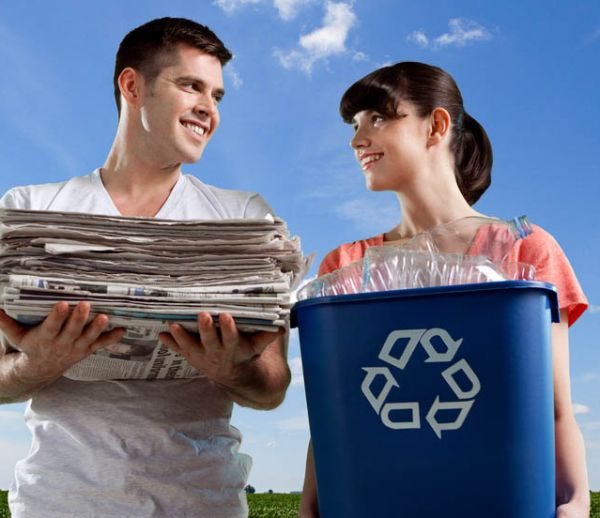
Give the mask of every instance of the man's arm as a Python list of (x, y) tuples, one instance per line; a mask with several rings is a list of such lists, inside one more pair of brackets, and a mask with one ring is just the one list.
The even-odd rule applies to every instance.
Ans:
[(58, 302), (43, 322), (35, 327), (28, 327), (19, 323), (0, 309), (0, 331), (18, 351), (9, 351), (5, 345), (0, 345), (0, 403), (9, 403), (25, 401), (41, 389), (57, 380), (73, 365), (102, 347), (117, 342), (122, 337), (125, 330), (120, 328), (104, 333), (108, 320), (107, 315), (98, 315), (87, 325), (91, 305), (86, 302), (80, 302), (71, 313), (67, 302)]
[(161, 333), (160, 337), (163, 343), (186, 358), (191, 365), (224, 388), (233, 401), (241, 405), (261, 409), (276, 408), (283, 400), (291, 378), (287, 360), (287, 338), (283, 329), (277, 332), (239, 333), (234, 320), (229, 314), (220, 314), (219, 319), (219, 329), (214, 325), (211, 315), (207, 313), (200, 313), (198, 317), (198, 327), (201, 339), (197, 339), (176, 323), (170, 326), (170, 333)]
[(561, 313), (561, 323), (552, 325), (552, 339), (553, 357), (555, 426), (557, 518), (575, 518), (588, 516), (590, 503), (589, 490), (585, 460), (585, 454), (583, 438), (574, 417), (571, 400), (569, 366), (568, 316), (565, 309)]

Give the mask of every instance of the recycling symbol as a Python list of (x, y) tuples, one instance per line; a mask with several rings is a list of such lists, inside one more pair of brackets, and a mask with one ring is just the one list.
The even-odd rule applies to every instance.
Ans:
[[(440, 440), (443, 432), (460, 429), (465, 421), (481, 387), (478, 377), (465, 359), (454, 360), (463, 339), (454, 340), (445, 329), (433, 328), (430, 329), (415, 329), (397, 330), (390, 332), (379, 353), (378, 358), (390, 366), (362, 367), (366, 374), (361, 385), (362, 392), (385, 426), (394, 430), (421, 429), (421, 403), (417, 401), (406, 402), (388, 401), (388, 397), (393, 389), (397, 392), (402, 389), (389, 367), (404, 371), (410, 367), (410, 360), (417, 347), (421, 346), (427, 355), (425, 363), (434, 363), (451, 364), (440, 373), (458, 400), (443, 401), (437, 395), (424, 418)], [(439, 412), (446, 410), (458, 412), (452, 422), (439, 421), (436, 417)], [(398, 411), (403, 411), (400, 415), (409, 415), (409, 419), (393, 419), (392, 411), (398, 416)], [(382, 386), (377, 395), (370, 388), (377, 379), (377, 386)], [(439, 350), (431, 343), (444, 344), (444, 350)], [(461, 385), (455, 378), (461, 373)], [(394, 346), (405, 343), (404, 348)], [(468, 384), (465, 388), (465, 378)]]

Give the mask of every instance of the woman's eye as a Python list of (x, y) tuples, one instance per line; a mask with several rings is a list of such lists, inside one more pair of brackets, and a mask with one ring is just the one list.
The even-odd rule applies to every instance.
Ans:
[(376, 114), (371, 117), (371, 122), (375, 125), (381, 124), (385, 120), (383, 116)]

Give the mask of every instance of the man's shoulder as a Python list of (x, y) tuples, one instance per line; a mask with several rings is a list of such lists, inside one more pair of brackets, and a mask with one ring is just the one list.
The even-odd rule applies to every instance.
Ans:
[(20, 186), (17, 186), (6, 192), (0, 200), (0, 207), (35, 210), (48, 210), (52, 203), (60, 193), (66, 190), (77, 190), (90, 182), (90, 175), (74, 177), (64, 181)]
[(191, 189), (204, 193), (209, 193), (220, 198), (232, 198), (247, 199), (257, 195), (257, 193), (250, 191), (246, 191), (219, 187), (203, 182), (193, 175), (187, 174), (186, 173), (185, 178)]
[(205, 209), (210, 209), (216, 211), (221, 217), (232, 218), (262, 218), (267, 214), (272, 213), (272, 209), (260, 194), (250, 191), (222, 188), (211, 185), (203, 182), (194, 176), (190, 175), (184, 175), (187, 183), (186, 187), (188, 202), (190, 197), (197, 197), (201, 199)]

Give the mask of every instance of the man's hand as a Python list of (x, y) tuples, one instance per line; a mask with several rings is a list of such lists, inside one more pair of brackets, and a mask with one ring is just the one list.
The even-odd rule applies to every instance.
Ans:
[(70, 367), (99, 349), (109, 344), (118, 342), (125, 332), (122, 327), (108, 332), (104, 332), (108, 322), (107, 315), (97, 315), (91, 322), (86, 324), (90, 313), (90, 303), (80, 301), (70, 314), (67, 302), (57, 302), (42, 324), (32, 327), (24, 326), (8, 316), (4, 311), (0, 309), (0, 330), (21, 354), (14, 360), (12, 378), (25, 385), (46, 384), (57, 379)]
[[(232, 316), (225, 313), (219, 315), (219, 329), (215, 326), (211, 314), (203, 312), (198, 315), (199, 339), (191, 335), (179, 324), (169, 325), (169, 333), (161, 333), (160, 338), (164, 344), (182, 356), (194, 367), (209, 378), (226, 388), (235, 401), (241, 404), (263, 407), (261, 401), (280, 401), (289, 383), (289, 371), (286, 361), (286, 347), (282, 340), (285, 330), (281, 329), (275, 332), (240, 333)], [(241, 401), (234, 396), (239, 395), (246, 400)], [(266, 403), (265, 407), (277, 406)]]

